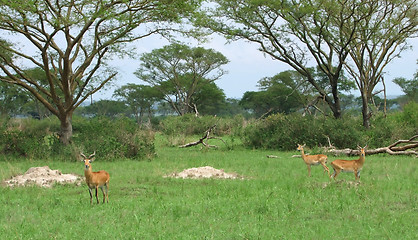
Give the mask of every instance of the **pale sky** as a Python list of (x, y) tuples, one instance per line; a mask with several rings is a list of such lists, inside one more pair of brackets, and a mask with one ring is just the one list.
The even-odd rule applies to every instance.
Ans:
[[(200, 46), (207, 48), (211, 48), (220, 52), (228, 58), (230, 62), (222, 67), (229, 72), (215, 83), (225, 92), (227, 98), (235, 98), (240, 99), (246, 91), (258, 91), (257, 82), (264, 77), (271, 77), (278, 73), (291, 69), (288, 65), (277, 60), (273, 60), (270, 56), (264, 54), (258, 50), (258, 45), (254, 43), (250, 43), (243, 40), (227, 43), (225, 39), (219, 36), (214, 38), (209, 42)], [(153, 49), (160, 48), (170, 43), (158, 36), (150, 36), (135, 43), (138, 55), (138, 59), (128, 59), (116, 60), (111, 63), (119, 70), (119, 75), (114, 83), (115, 85), (107, 89), (101, 91), (94, 96), (96, 99), (111, 98), (113, 90), (128, 83), (143, 84), (133, 73), (139, 67), (139, 54), (146, 52), (151, 52)], [(408, 79), (412, 79), (415, 72), (418, 68), (417, 62), (418, 56), (418, 39), (417, 38), (409, 40), (414, 49), (405, 51), (401, 54), (401, 58), (394, 59), (385, 69), (385, 80), (388, 96), (399, 95), (403, 94), (400, 88), (395, 84), (391, 82), (393, 78), (402, 77)], [(381, 89), (381, 86), (377, 86), (375, 90)], [(355, 95), (359, 95), (356, 90)], [(195, 47), (198, 45), (189, 45)]]

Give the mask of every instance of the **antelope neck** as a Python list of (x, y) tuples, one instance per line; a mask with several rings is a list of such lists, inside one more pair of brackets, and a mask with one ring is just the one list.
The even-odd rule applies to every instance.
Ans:
[(86, 169), (84, 170), (85, 176), (86, 178), (90, 178), (92, 175), (92, 171), (90, 166), (88, 170)]
[(364, 163), (365, 159), (365, 157), (361, 155), (360, 156), (359, 160), (358, 158), (359, 162)]

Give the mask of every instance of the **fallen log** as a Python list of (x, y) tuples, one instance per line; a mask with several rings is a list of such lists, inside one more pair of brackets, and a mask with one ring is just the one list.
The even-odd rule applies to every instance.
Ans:
[[(224, 141), (220, 138), (215, 137), (211, 137), (210, 134), (212, 131), (216, 126), (216, 124), (212, 126), (207, 130), (206, 130), (204, 135), (203, 136), (203, 137), (198, 140), (194, 142), (192, 142), (179, 146), (180, 148), (184, 148), (199, 145), (197, 144), (201, 144), (205, 146), (206, 147), (218, 148), (218, 146), (214, 145), (209, 145), (207, 142), (210, 139), (216, 139), (220, 140), (226, 145), (225, 141)], [(206, 140), (206, 143), (205, 141)]]
[[(413, 140), (417, 138), (418, 138), (418, 135), (416, 135), (407, 140), (399, 140), (392, 144), (386, 147), (384, 147), (373, 149), (368, 149), (365, 151), (367, 155), (370, 155), (382, 153), (386, 153), (392, 155), (414, 155), (418, 158), (418, 151), (414, 149), (418, 148), (418, 141)], [(327, 152), (332, 153), (335, 155), (340, 155), (355, 156), (359, 155), (359, 150), (349, 149), (350, 148), (344, 149), (336, 149), (332, 147), (333, 148), (327, 148)], [(408, 145), (397, 146), (401, 144), (406, 144)]]

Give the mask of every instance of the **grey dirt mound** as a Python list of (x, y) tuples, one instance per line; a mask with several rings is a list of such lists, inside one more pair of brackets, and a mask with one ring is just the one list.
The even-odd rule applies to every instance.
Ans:
[(215, 169), (215, 168), (209, 166), (205, 166), (205, 167), (192, 168), (186, 169), (183, 171), (179, 173), (173, 173), (166, 176), (165, 177), (181, 178), (185, 179), (188, 178), (192, 179), (209, 178), (230, 179), (244, 179), (236, 173), (228, 173), (224, 172), (224, 170)]
[(52, 170), (47, 166), (42, 167), (33, 167), (27, 170), (26, 174), (16, 176), (4, 181), (4, 184), (11, 187), (22, 186), (35, 185), (43, 187), (52, 187), (56, 183), (63, 184), (70, 183), (74, 183), (80, 185), (83, 179), (79, 176), (72, 174), (63, 174), (58, 170)]

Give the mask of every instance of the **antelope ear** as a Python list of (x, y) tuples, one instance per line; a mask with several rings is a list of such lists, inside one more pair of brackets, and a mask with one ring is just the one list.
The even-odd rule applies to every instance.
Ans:
[(95, 157), (91, 158), (89, 160), (90, 163), (94, 161), (95, 159)]

